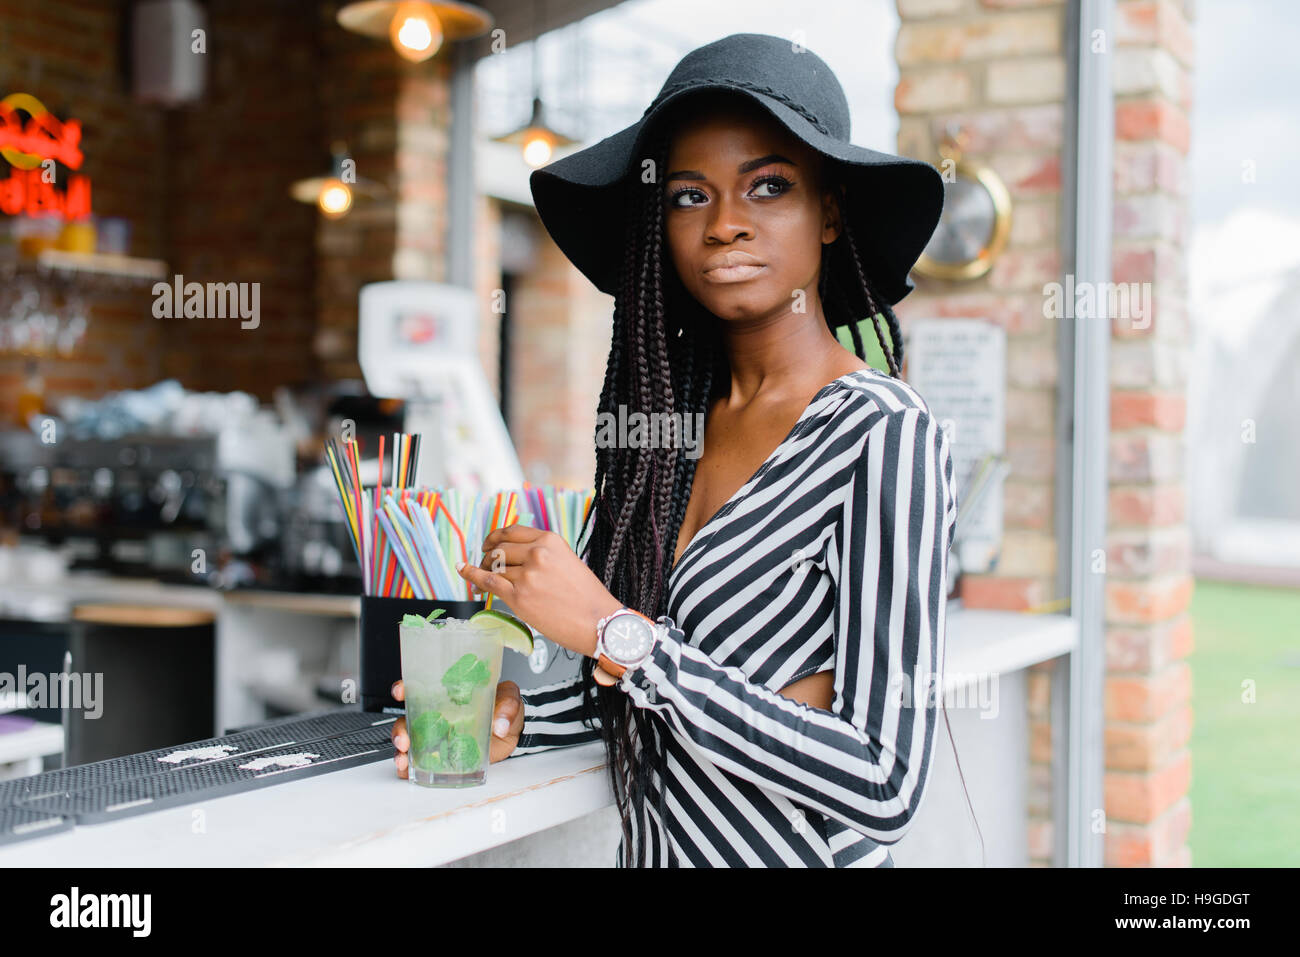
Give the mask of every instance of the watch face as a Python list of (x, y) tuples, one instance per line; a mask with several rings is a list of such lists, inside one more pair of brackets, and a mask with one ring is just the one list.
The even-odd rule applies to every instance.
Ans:
[(614, 617), (606, 626), (604, 633), (604, 651), (613, 660), (621, 664), (638, 661), (646, 655), (651, 646), (654, 634), (653, 625), (638, 615), (630, 614), (622, 614)]

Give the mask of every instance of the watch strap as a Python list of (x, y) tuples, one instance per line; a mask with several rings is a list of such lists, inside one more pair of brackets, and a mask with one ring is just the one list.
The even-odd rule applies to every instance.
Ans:
[(594, 673), (597, 683), (605, 686), (609, 686), (617, 682), (626, 671), (625, 667), (614, 662), (602, 653), (598, 659), (597, 667)]

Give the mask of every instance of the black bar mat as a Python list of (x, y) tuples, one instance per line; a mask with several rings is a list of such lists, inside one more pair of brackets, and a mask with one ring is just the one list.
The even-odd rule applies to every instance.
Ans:
[(358, 709), (336, 709), (276, 719), (235, 734), (105, 760), (0, 782), (0, 807), (25, 804), (35, 798), (45, 795), (73, 793), (130, 780), (202, 765), (234, 755), (243, 755), (336, 736), (373, 727), (382, 727), (386, 736), (396, 716), (365, 712)]
[(92, 788), (33, 797), (25, 801), (22, 808), (75, 817), (77, 824), (98, 823), (184, 804), (189, 804), (381, 760), (391, 760), (394, 753), (388, 726), (381, 725), (340, 735), (257, 752), (247, 752), (170, 771), (103, 784)]
[(15, 843), (20, 841), (70, 829), (74, 822), (71, 818), (36, 810), (12, 807), (0, 807), (0, 845)]

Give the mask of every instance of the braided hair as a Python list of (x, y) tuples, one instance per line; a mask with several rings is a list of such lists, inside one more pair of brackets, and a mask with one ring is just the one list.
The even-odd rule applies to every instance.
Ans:
[[(666, 169), (669, 142), (661, 132), (650, 144), (653, 176), (646, 183), (631, 175), (626, 182), (627, 226), (621, 275), (615, 298), (611, 346), (597, 412), (617, 415), (620, 404), (632, 412), (690, 415), (705, 414), (713, 397), (730, 380), (721, 322), (686, 291), (672, 265), (665, 266), (665, 192), (661, 171)], [(587, 538), (582, 558), (618, 601), (656, 620), (667, 612), (669, 579), (679, 532), (691, 493), (696, 463), (671, 442), (640, 448), (603, 447), (596, 443), (595, 497), (581, 535)], [(631, 814), (645, 823), (647, 802), (657, 810), (658, 827), (667, 827), (666, 788), (654, 789), (653, 780), (663, 780), (664, 760), (654, 713), (635, 707), (620, 688), (597, 685), (592, 676), (596, 661), (584, 656), (580, 665), (583, 683), (582, 716), (588, 727), (598, 715), (624, 839), (624, 864), (632, 866)], [(873, 294), (847, 217), (838, 240), (823, 247), (818, 291), (829, 328), (848, 325), (857, 357), (866, 359), (858, 322), (865, 312), (870, 317), (891, 375), (897, 378), (904, 356), (899, 322), (888, 304)], [(645, 840), (636, 847), (636, 866), (645, 866)], [(668, 865), (676, 864), (671, 840)]]

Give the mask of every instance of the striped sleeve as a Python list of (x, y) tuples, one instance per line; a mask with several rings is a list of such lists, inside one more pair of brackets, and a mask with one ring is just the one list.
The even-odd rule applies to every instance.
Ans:
[(560, 747), (565, 747), (600, 740), (599, 716), (593, 718), (593, 728), (584, 724), (582, 718), (583, 677), (580, 673), (566, 680), (526, 691), (521, 690), (520, 695), (524, 710), (524, 721), (519, 741), (509, 757), (514, 757)]
[(935, 743), (936, 689), (941, 687), (947, 558), (956, 514), (950, 451), (944, 434), (925, 408), (906, 407), (876, 416), (865, 425), (861, 451), (853, 464), (827, 567), (834, 581), (835, 679), (831, 711), (804, 705), (748, 680), (742, 669), (721, 665), (691, 643), (673, 621), (644, 663), (624, 673), (619, 683), (638, 707), (654, 709), (719, 768), (816, 810), (885, 845), (899, 841), (921, 804)]

